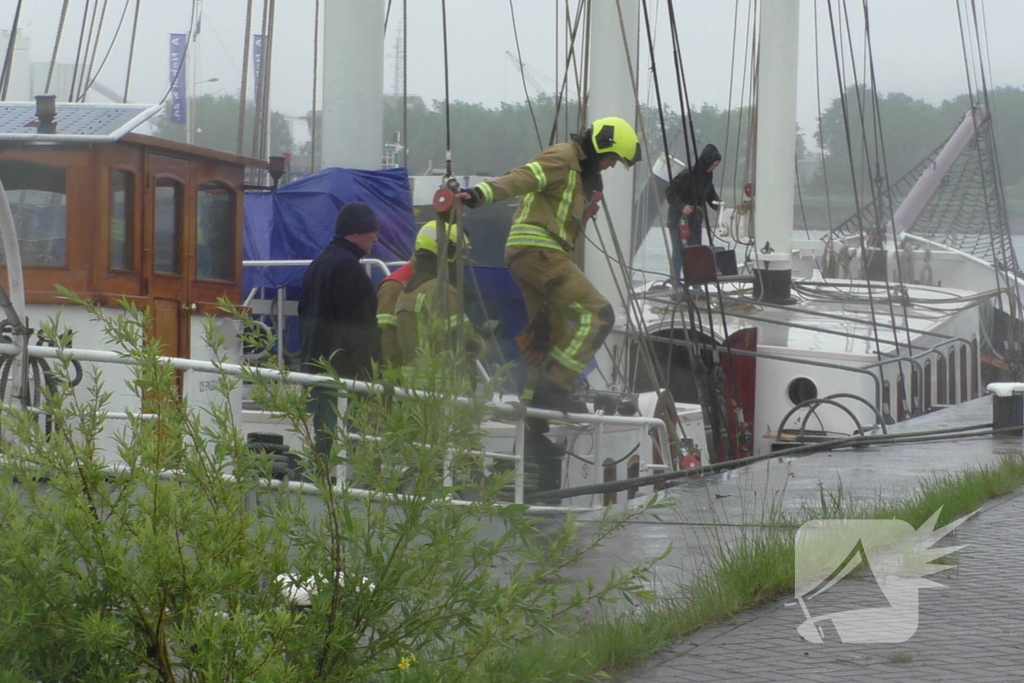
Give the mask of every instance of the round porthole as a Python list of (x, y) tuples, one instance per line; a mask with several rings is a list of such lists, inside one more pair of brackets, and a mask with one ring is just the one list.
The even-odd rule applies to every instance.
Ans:
[(818, 394), (818, 390), (816, 385), (811, 379), (804, 377), (799, 377), (792, 380), (789, 384), (787, 391), (790, 401), (795, 405), (817, 398)]

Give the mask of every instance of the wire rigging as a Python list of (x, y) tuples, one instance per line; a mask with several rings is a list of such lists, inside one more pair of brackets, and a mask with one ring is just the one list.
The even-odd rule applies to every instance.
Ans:
[[(446, 169), (445, 178), (449, 178), (453, 177), (452, 168), (451, 135), (449, 77), (448, 44), (448, 30), (446, 4), (446, 0), (441, 0), (444, 71), (445, 115), (446, 153)], [(444, 236), (441, 237), (443, 242)]]
[(82, 49), (85, 39), (85, 34), (90, 0), (85, 0), (83, 10), (82, 20), (74, 65), (68, 98), (69, 103), (76, 101), (76, 85), (79, 73), (79, 68), (82, 56)]
[[(88, 67), (82, 80), (83, 87), (79, 96), (79, 101), (84, 101), (89, 89), (93, 82), (93, 69), (100, 42), (100, 37), (102, 32), (109, 0), (104, 0), (98, 23), (97, 24), (95, 33), (91, 40), (91, 54), (89, 60)], [(111, 43), (111, 48), (117, 36), (116, 31), (114, 37)], [(127, 9), (127, 0), (124, 8)], [(122, 21), (124, 15), (122, 12)]]
[[(854, 163), (854, 148), (850, 130), (851, 127), (847, 99), (843, 65), (840, 55), (839, 38), (842, 34), (841, 30), (837, 32), (836, 27), (836, 22), (831, 0), (827, 2), (837, 76), (839, 83), (839, 96), (844, 125), (844, 130), (850, 166), (857, 220), (857, 225), (862, 246), (866, 249), (868, 244), (861, 216), (856, 171)], [(875, 335), (875, 351), (878, 358), (882, 357), (881, 343), (878, 336), (876, 312), (873, 297), (869, 288), (869, 297), (870, 315)]]
[(135, 0), (135, 6), (133, 22), (126, 71), (124, 93), (122, 102), (127, 103), (131, 77), (137, 33), (140, 10), (140, 6), (141, 0)]
[(45, 93), (49, 93), (51, 85), (59, 48), (61, 41), (68, 8), (70, 0), (63, 0), (62, 8), (59, 19), (55, 38), (54, 45), (48, 70), (45, 88)]
[(320, 17), (320, 0), (315, 0), (314, 7), (313, 57), (312, 76), (312, 104), (310, 114), (310, 130), (311, 134), (310, 147), (310, 173), (316, 173), (317, 133), (317, 101), (318, 79), (319, 49)]
[(131, 0), (125, 0), (124, 6), (113, 36), (101, 61), (95, 72), (91, 76), (85, 88), (85, 91), (82, 96), (83, 101), (90, 90), (99, 77), (110, 56), (124, 22)]
[(0, 100), (6, 100), (12, 66), (15, 44), (18, 32), (18, 28), (22, 6), (22, 0), (18, 0), (11, 28), (0, 80), (2, 83), (2, 88), (0, 88)]
[(524, 93), (537, 139), (538, 148), (543, 148), (543, 145), (537, 120), (530, 95), (527, 86), (524, 63), (522, 57), (513, 0), (509, 0), (509, 7), (511, 18), (514, 39), (518, 61), (518, 67), (520, 74)]
[[(244, 132), (247, 103), (247, 81), (249, 66), (249, 54), (250, 38), (253, 4), (253, 0), (247, 0), (244, 32), (243, 39), (243, 53), (239, 102), (238, 124), (236, 138), (236, 154), (242, 154), (244, 142)], [(315, 117), (315, 107), (313, 113)]]
[(403, 33), (402, 44), (402, 98), (403, 104), (402, 127), (403, 165), (408, 167), (409, 163), (408, 113), (409, 109), (408, 100), (408, 0), (403, 0), (403, 20), (402, 29)]

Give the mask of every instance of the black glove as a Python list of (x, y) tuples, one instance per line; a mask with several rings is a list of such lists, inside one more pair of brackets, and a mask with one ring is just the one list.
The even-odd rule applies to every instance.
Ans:
[(478, 189), (474, 187), (462, 189), (463, 193), (469, 195), (469, 198), (462, 198), (462, 204), (468, 208), (476, 208), (481, 205), (483, 201), (482, 194)]

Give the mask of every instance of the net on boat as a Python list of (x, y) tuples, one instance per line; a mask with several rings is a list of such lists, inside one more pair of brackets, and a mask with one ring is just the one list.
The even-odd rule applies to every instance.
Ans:
[[(978, 126), (972, 140), (960, 153), (935, 192), (907, 232), (961, 251), (1016, 273), (1021, 271), (1013, 248), (993, 143), (994, 139), (990, 116), (985, 116)], [(875, 199), (832, 230), (832, 236), (838, 238), (856, 235), (880, 227), (891, 237), (892, 212), (898, 208), (916, 183), (935, 162), (946, 143), (942, 144), (923, 160), (888, 188), (875, 193)]]

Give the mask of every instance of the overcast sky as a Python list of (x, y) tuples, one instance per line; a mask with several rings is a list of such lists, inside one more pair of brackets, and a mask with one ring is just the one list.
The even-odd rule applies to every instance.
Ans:
[[(967, 91), (956, 0), (873, 0), (869, 2), (875, 69), (880, 92), (900, 91), (935, 104)], [(522, 82), (507, 52), (516, 52), (507, 0), (448, 0), (452, 98), (491, 106), (523, 100)], [(747, 43), (749, 0), (675, 0), (683, 61), (692, 103), (739, 104), (744, 49)], [(314, 0), (279, 0), (277, 4), (271, 92), (273, 108), (295, 117), (305, 114), (311, 106)], [(219, 80), (197, 86), (198, 93), (237, 95), (240, 81), (246, 0), (206, 0), (202, 2), (202, 29), (193, 56), (199, 58), (196, 81)], [(130, 95), (135, 102), (159, 102), (168, 88), (168, 33), (188, 31), (192, 0), (142, 0)], [(564, 60), (564, 3), (553, 0), (514, 0), (519, 37), (527, 70), (540, 87), (553, 91), (556, 75), (556, 47)], [(817, 7), (821, 94), (824, 108), (838, 91), (826, 0), (802, 0), (798, 121), (805, 130), (813, 129), (817, 117), (814, 14)], [(987, 28), (987, 51), (991, 62), (990, 85), (1024, 87), (1024, 51), (1020, 32), (1024, 21), (1024, 0), (976, 0), (978, 13)], [(428, 100), (443, 98), (440, 0), (409, 0), (409, 91)], [(106, 0), (106, 13), (96, 64), (112, 43), (113, 48), (98, 80), (116, 90), (123, 91), (134, 0)], [(23, 3), (20, 27), (30, 36), (32, 61), (49, 62), (63, 0), (28, 0)], [(648, 0), (657, 36), (657, 62), (664, 92), (675, 93), (666, 0)], [(73, 63), (86, 0), (71, 0), (58, 60)], [(385, 43), (384, 92), (392, 92), (402, 0), (394, 0)], [(860, 0), (849, 0), (846, 7), (853, 25), (854, 53), (863, 56), (863, 14)], [(0, 0), (0, 28), (10, 27), (18, 0)], [(262, 0), (256, 0), (252, 33), (258, 33)], [(641, 98), (651, 97), (648, 77), (641, 79)], [(304, 123), (294, 126), (297, 140), (307, 138)], [(119, 19), (127, 6), (125, 22), (115, 37)], [(642, 67), (647, 70), (646, 46), (642, 41)], [(388, 0), (322, 0), (342, 3)], [(678, 110), (678, 98), (673, 95), (667, 98)], [(840, 11), (839, 0), (833, 0), (834, 11)], [(730, 70), (736, 70), (730, 92)]]

